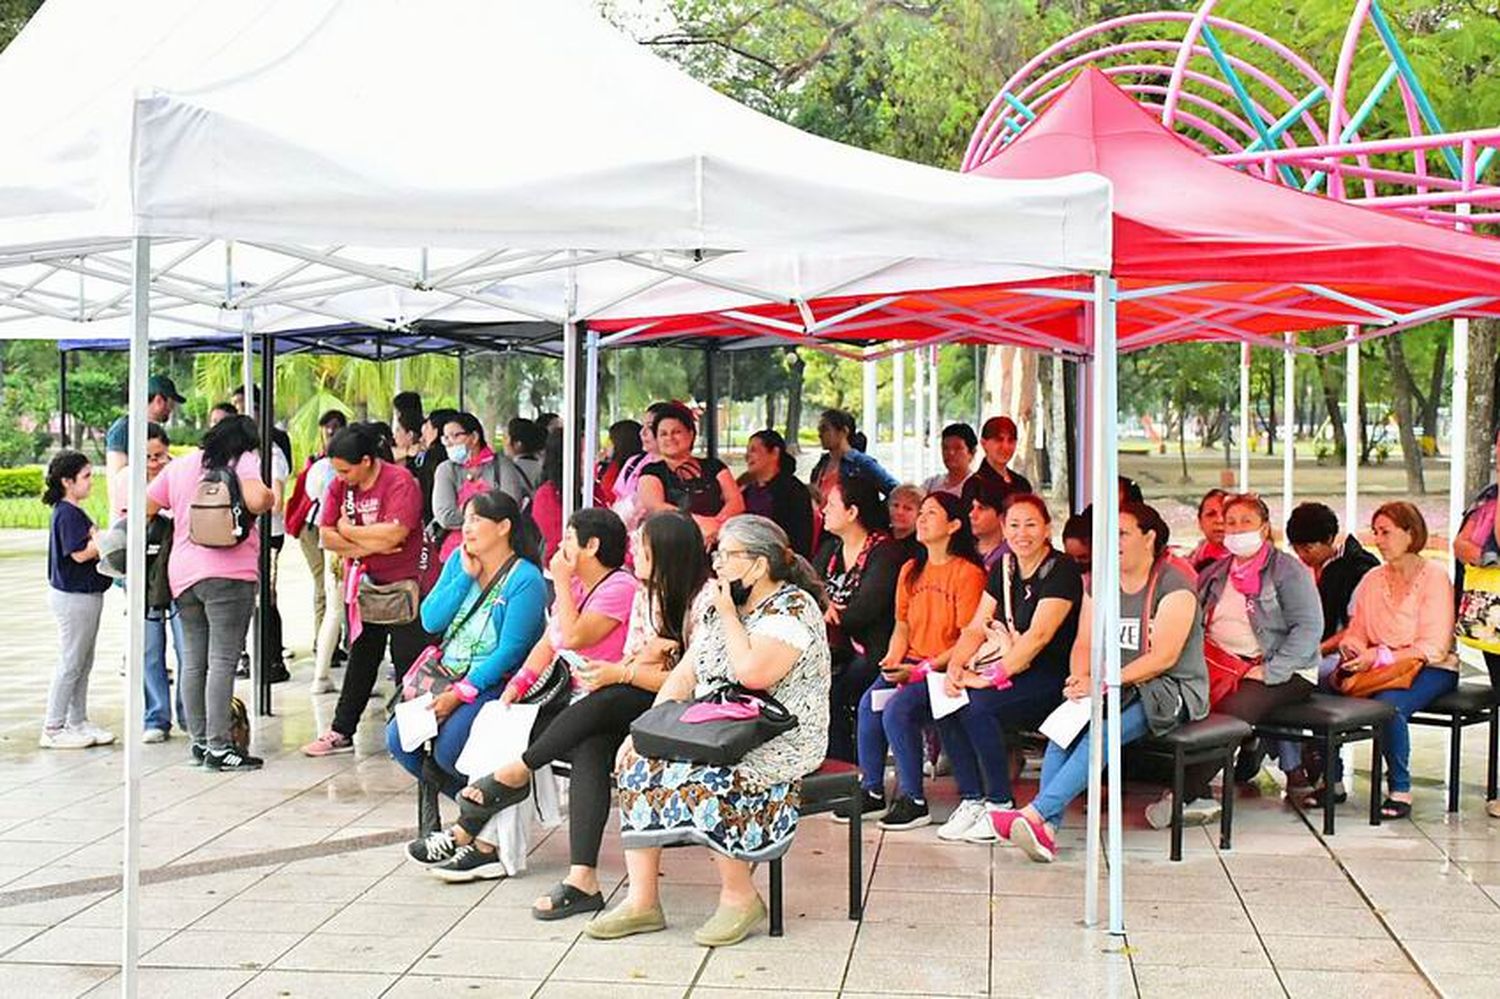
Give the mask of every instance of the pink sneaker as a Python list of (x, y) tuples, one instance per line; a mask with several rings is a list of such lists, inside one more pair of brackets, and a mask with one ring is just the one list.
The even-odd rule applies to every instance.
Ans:
[(1042, 823), (1035, 823), (1023, 813), (1017, 812), (1016, 821), (1012, 823), (1010, 841), (1025, 853), (1031, 860), (1041, 863), (1051, 863), (1055, 858), (1055, 842)]
[(1008, 809), (990, 812), (989, 818), (997, 834), (1002, 841), (1010, 842), (1013, 827), (1016, 821), (1021, 818), (1021, 813), (1017, 810)]
[(321, 757), (353, 752), (354, 747), (350, 738), (334, 731), (330, 730), (319, 738), (303, 746), (300, 752), (310, 757)]

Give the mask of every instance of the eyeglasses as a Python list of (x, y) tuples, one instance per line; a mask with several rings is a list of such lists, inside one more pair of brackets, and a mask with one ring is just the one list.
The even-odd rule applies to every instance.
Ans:
[(711, 563), (716, 569), (723, 565), (731, 558), (748, 558), (752, 557), (749, 552), (742, 550), (731, 550), (723, 548), (715, 549), (711, 559)]

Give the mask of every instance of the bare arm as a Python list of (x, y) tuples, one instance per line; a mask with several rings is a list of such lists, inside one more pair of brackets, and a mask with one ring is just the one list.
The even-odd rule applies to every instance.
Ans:
[(637, 499), (642, 508), (649, 512), (656, 512), (661, 510), (676, 509), (667, 503), (664, 488), (658, 477), (642, 475), (637, 481)]
[(1073, 606), (1070, 600), (1050, 597), (1040, 601), (1028, 629), (1022, 633), (1002, 659), (1002, 666), (1007, 674), (1013, 676), (1029, 668), (1037, 655), (1047, 646), (1065, 621)]
[(1121, 684), (1140, 684), (1168, 671), (1177, 661), (1191, 633), (1197, 608), (1196, 599), (1188, 590), (1179, 590), (1163, 597), (1150, 623), (1150, 648), (1121, 670)]

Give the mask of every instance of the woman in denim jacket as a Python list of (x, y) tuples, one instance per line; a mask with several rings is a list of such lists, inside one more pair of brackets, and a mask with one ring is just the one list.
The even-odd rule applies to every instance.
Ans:
[[(1234, 715), (1254, 725), (1277, 708), (1307, 699), (1315, 687), (1301, 672), (1316, 676), (1323, 625), (1321, 602), (1312, 575), (1296, 556), (1277, 549), (1270, 541), (1269, 512), (1260, 497), (1244, 494), (1225, 499), (1225, 545), (1232, 553), (1201, 570), (1197, 593), (1205, 617), (1205, 644), (1236, 656), (1247, 665), (1236, 689), (1212, 705), (1213, 712)], [(1187, 767), (1185, 786), (1185, 815), (1198, 822), (1212, 821), (1218, 812), (1208, 785), (1220, 767), (1214, 762)], [(1261, 754), (1243, 749), (1234, 777), (1244, 782), (1254, 778)]]

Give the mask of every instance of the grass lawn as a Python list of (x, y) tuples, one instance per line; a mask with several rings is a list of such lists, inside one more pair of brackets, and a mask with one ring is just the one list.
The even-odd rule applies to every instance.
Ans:
[[(50, 526), (51, 510), (41, 502), (40, 498), (0, 498), (0, 529), (11, 528), (46, 529)], [(96, 525), (106, 526), (108, 517), (107, 502), (102, 490), (92, 494), (82, 505)]]

